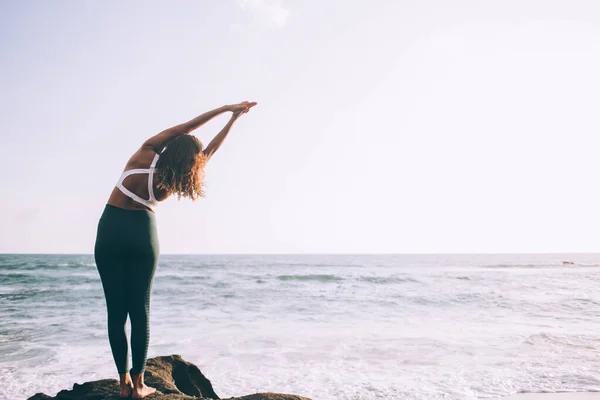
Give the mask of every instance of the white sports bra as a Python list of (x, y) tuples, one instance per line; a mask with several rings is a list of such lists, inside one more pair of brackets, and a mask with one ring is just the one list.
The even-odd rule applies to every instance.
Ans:
[[(153, 188), (153, 178), (156, 164), (159, 158), (159, 154), (156, 154), (150, 166), (150, 168), (146, 169), (135, 169), (124, 171), (121, 176), (116, 185), (121, 192), (135, 201), (144, 205), (151, 209), (159, 203), (155, 198)], [(148, 191), (150, 199), (146, 200), (137, 195), (126, 188), (123, 184), (124, 179), (131, 175), (136, 174), (142, 174), (144, 173), (148, 173)]]

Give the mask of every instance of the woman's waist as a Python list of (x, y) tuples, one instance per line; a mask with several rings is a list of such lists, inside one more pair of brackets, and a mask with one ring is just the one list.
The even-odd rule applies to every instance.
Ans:
[(156, 229), (156, 217), (154, 213), (148, 210), (140, 209), (127, 209), (121, 208), (108, 204), (106, 204), (105, 208), (100, 218), (100, 225), (111, 226), (119, 229), (130, 230), (152, 230)]

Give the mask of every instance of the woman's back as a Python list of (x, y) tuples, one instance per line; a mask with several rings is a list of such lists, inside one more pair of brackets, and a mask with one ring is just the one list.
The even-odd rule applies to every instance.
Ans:
[[(109, 198), (107, 203), (116, 207), (128, 209), (137, 209), (152, 210), (149, 206), (141, 203), (125, 193), (119, 188), (119, 184), (127, 191), (144, 200), (151, 200), (149, 189), (149, 178), (153, 163), (157, 154), (153, 149), (147, 146), (142, 146), (128, 161), (124, 170), (124, 175), (128, 171), (141, 169), (142, 170), (147, 170), (143, 173), (134, 173), (124, 177), (124, 179), (120, 180), (113, 190)], [(153, 176), (152, 185), (154, 198), (159, 202), (165, 200), (168, 196), (167, 191), (156, 188), (156, 176)]]

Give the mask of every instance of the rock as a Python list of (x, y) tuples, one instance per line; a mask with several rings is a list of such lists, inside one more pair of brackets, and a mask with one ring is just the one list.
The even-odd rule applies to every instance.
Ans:
[(28, 399), (29, 400), (36, 400), (51, 399), (51, 397), (42, 393), (38, 393)]
[(202, 398), (219, 399), (212, 387), (211, 383), (201, 372), (197, 366), (184, 360), (178, 355), (172, 355), (170, 356), (157, 357), (148, 360), (144, 377), (146, 384), (159, 390), (165, 394), (185, 394), (189, 396)]
[[(202, 373), (197, 366), (184, 360), (178, 355), (156, 357), (148, 360), (144, 379), (146, 384), (157, 389), (156, 393), (145, 398), (151, 400), (179, 400), (220, 399), (214, 391), (211, 383)], [(119, 399), (119, 382), (113, 378), (79, 384), (75, 383), (72, 390), (62, 390), (54, 398), (39, 392), (27, 400), (42, 400), (46, 399), (57, 400), (100, 400)], [(227, 400), (311, 400), (301, 396), (272, 393), (259, 393), (242, 397), (226, 399)]]

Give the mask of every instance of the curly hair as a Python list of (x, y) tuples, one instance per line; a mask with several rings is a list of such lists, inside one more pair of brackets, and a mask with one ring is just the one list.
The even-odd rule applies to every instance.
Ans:
[(157, 180), (157, 187), (168, 192), (170, 194), (176, 194), (179, 199), (186, 197), (192, 200), (195, 200), (204, 195), (203, 189), (204, 169), (207, 159), (203, 152), (203, 145), (195, 136), (185, 134), (177, 137), (169, 141), (165, 149), (160, 153), (160, 157), (157, 163), (155, 175)]

